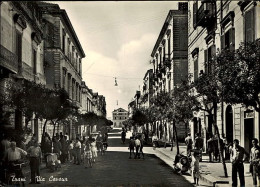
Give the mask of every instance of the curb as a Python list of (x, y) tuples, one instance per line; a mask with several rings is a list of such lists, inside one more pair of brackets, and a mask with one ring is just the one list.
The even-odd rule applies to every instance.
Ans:
[[(200, 180), (201, 180), (213, 186), (213, 187), (217, 187), (219, 186), (224, 187), (223, 185), (227, 184), (228, 187), (229, 181), (226, 181), (220, 180), (214, 177), (209, 175), (205, 175), (201, 174), (200, 176)], [(155, 149), (159, 152), (170, 159), (172, 159), (172, 158), (168, 156), (168, 155), (161, 151), (157, 149)], [(156, 156), (159, 158), (157, 154)]]

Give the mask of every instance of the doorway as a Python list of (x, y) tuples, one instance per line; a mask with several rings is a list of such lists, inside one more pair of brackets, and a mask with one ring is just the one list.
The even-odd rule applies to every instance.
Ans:
[(251, 142), (252, 138), (254, 138), (254, 118), (247, 118), (249, 119), (245, 119), (244, 122), (244, 147), (247, 152), (250, 152), (250, 148), (252, 147), (252, 143)]
[(233, 111), (231, 105), (229, 105), (228, 107), (227, 105), (226, 112), (226, 122), (225, 120), (226, 124), (225, 122), (226, 126), (226, 139), (228, 143), (232, 143), (233, 141)]

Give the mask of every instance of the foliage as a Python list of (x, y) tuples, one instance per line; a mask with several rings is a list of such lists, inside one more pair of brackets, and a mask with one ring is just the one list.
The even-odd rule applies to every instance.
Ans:
[(148, 122), (148, 121), (147, 117), (142, 109), (135, 109), (133, 110), (133, 114), (131, 118), (131, 119), (133, 122), (135, 124), (140, 126), (143, 125)]
[(226, 103), (233, 104), (239, 104), (241, 103), (247, 106), (252, 106), (256, 111), (260, 112), (260, 59), (260, 41), (259, 39), (253, 42), (241, 43), (239, 48), (235, 51), (223, 50), (218, 56), (216, 60), (218, 64), (219, 71), (218, 72), (218, 76), (221, 83), (223, 94), (223, 99)]

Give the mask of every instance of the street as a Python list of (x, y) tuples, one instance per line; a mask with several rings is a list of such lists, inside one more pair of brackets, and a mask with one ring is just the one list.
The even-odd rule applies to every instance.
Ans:
[[(175, 174), (171, 168), (155, 156), (151, 154), (145, 154), (145, 159), (129, 159), (128, 146), (128, 138), (125, 145), (121, 143), (120, 134), (120, 130), (114, 128), (109, 135), (109, 141), (108, 139), (109, 146), (108, 151), (102, 156), (99, 154), (96, 162), (93, 166), (93, 168), (86, 168), (82, 165), (75, 165), (71, 163), (64, 164), (58, 171), (52, 173), (47, 169), (41, 169), (41, 176), (46, 180), (41, 182), (40, 186), (52, 185), (59, 186), (71, 185), (76, 186), (80, 185), (89, 186), (172, 186), (186, 186), (184, 187), (193, 186), (180, 175)], [(151, 149), (151, 147), (144, 147), (144, 149)], [(30, 177), (26, 179), (28, 185)], [(55, 181), (56, 180), (63, 180), (61, 181)]]

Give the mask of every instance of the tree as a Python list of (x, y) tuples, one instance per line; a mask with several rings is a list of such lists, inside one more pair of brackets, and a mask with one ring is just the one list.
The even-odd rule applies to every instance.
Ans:
[(230, 104), (243, 104), (247, 107), (252, 106), (259, 114), (260, 110), (260, 39), (253, 42), (241, 43), (238, 49), (234, 51), (226, 50), (221, 51), (216, 60), (218, 65), (219, 70), (218, 75), (221, 84), (223, 95), (223, 101)]
[[(172, 119), (173, 121), (182, 122), (185, 124), (186, 133), (187, 133), (187, 129), (188, 123), (193, 117), (193, 112), (197, 110), (198, 109), (193, 106), (200, 106), (200, 104), (197, 100), (196, 96), (194, 95), (194, 91), (191, 87), (190, 82), (190, 78), (189, 76), (187, 80), (182, 80), (181, 84), (180, 84), (171, 92), (172, 98), (171, 106), (168, 111), (168, 118)], [(179, 154), (179, 150), (178, 141), (176, 141), (177, 145), (177, 154)], [(177, 132), (176, 125), (174, 125), (175, 131), (175, 135), (177, 138)]]
[[(171, 151), (173, 148), (173, 146), (174, 136), (176, 141), (177, 147), (177, 152), (179, 149), (177, 137), (177, 131), (175, 121), (176, 123), (174, 112), (175, 114), (175, 107), (173, 104), (173, 97), (172, 92), (158, 92), (155, 96), (151, 98), (151, 102), (154, 109), (153, 108), (155, 117), (156, 115), (156, 120), (160, 121), (161, 124), (167, 121), (169, 121), (173, 123), (173, 132), (171, 140)], [(166, 143), (165, 141), (165, 145), (166, 147)]]
[[(201, 73), (197, 80), (193, 83), (191, 88), (192, 90), (192, 86), (196, 91), (196, 97), (197, 97), (200, 104), (195, 105), (196, 109), (199, 110), (206, 111), (211, 119), (212, 124), (214, 127), (218, 140), (218, 146), (221, 160), (223, 165), (224, 173), (225, 177), (227, 177), (227, 171), (225, 161), (223, 158), (223, 152), (222, 147), (220, 143), (220, 136), (216, 118), (217, 112), (217, 105), (220, 101), (221, 97), (220, 92), (221, 94), (221, 88), (219, 84), (219, 80), (217, 76), (218, 72), (217, 69), (217, 65), (214, 60), (208, 62), (208, 66), (210, 71), (207, 73)], [(211, 133), (213, 132), (208, 132)]]

